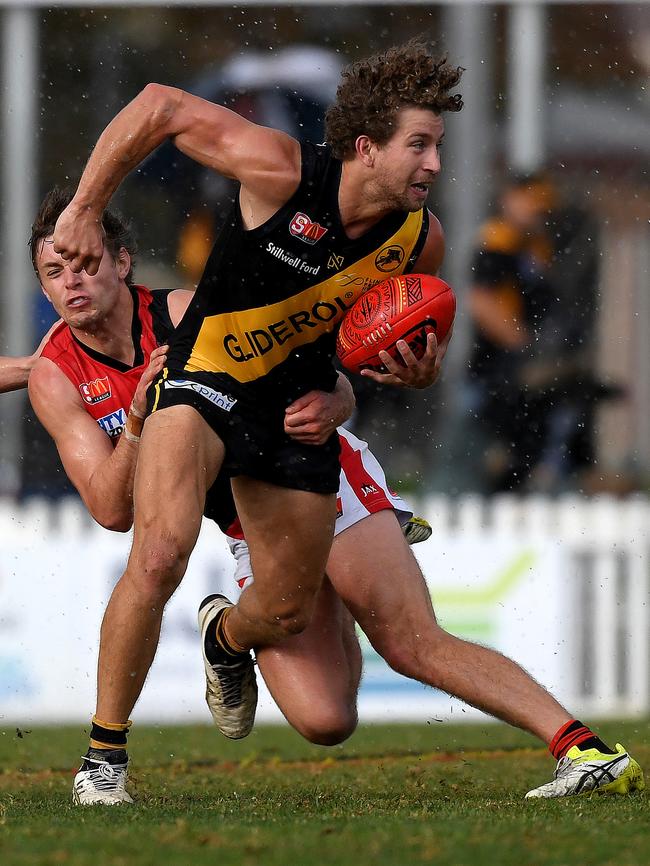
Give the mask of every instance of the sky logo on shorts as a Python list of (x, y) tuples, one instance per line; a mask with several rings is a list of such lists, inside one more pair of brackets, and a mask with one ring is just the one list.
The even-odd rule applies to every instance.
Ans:
[(164, 385), (165, 389), (181, 389), (192, 390), (222, 410), (230, 412), (237, 400), (205, 385), (189, 380), (165, 380)]
[(112, 438), (120, 436), (124, 429), (126, 424), (126, 414), (123, 408), (121, 408), (96, 420), (103, 431)]
[(92, 382), (84, 383), (80, 383), (79, 388), (84, 402), (91, 404), (95, 404), (103, 401), (111, 397), (111, 390), (109, 381), (108, 377), (98, 378)]
[(308, 244), (313, 245), (323, 237), (327, 231), (327, 228), (323, 227), (320, 224), (313, 222), (305, 213), (297, 212), (290, 223), (290, 231), (291, 235), (299, 238)]

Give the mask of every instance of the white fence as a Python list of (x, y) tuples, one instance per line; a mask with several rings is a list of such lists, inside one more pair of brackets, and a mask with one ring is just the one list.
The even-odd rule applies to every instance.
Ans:
[[(642, 715), (650, 711), (649, 631), (650, 503), (644, 497), (628, 500), (567, 498), (556, 501), (505, 497), (491, 500), (431, 498), (419, 504), (434, 527), (434, 538), (414, 549), (429, 583), (439, 619), (451, 632), (498, 648), (524, 665), (579, 717)], [(93, 707), (97, 638), (104, 605), (128, 555), (130, 537), (108, 532), (95, 525), (75, 499), (53, 506), (37, 500), (24, 507), (0, 499), (0, 724), (54, 721), (86, 721)], [(218, 588), (232, 593), (232, 563), (216, 527), (206, 522), (185, 580), (167, 609), (159, 654), (136, 711), (136, 718), (159, 721), (207, 721), (195, 621), (197, 601)], [(361, 719), (467, 719), (481, 716), (448, 697), (397, 676), (365, 645), (360, 708)], [(261, 690), (260, 719), (275, 720), (280, 717), (269, 694)]]

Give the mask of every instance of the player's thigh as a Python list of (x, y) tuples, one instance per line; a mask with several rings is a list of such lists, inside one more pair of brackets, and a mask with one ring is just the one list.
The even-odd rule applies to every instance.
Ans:
[(430, 595), (421, 571), (404, 537), (394, 512), (389, 509), (370, 515), (337, 535), (332, 546), (327, 571), (333, 586), (373, 644), (382, 643), (399, 635), (406, 636), (435, 622)]
[[(263, 603), (265, 599), (276, 608), (279, 600), (289, 600), (307, 596), (314, 597), (322, 581), (332, 541), (336, 514), (335, 494), (321, 494), (286, 488), (243, 476), (232, 479), (232, 487), (238, 514), (249, 548), (253, 573), (255, 577), (254, 589), (258, 602)], [(242, 602), (246, 597), (246, 591), (242, 596)]]
[(193, 407), (178, 405), (159, 410), (147, 418), (141, 440), (134, 486), (135, 538), (142, 532), (163, 535), (171, 532), (182, 537), (196, 537), (201, 521), (207, 491), (215, 479), (223, 462), (224, 448), (222, 441)]
[(308, 626), (301, 634), (290, 637), (279, 646), (260, 649), (256, 654), (260, 670), (269, 690), (288, 721), (303, 733), (314, 728), (323, 731), (352, 726), (356, 718), (356, 698), (361, 672), (361, 655), (354, 620), (326, 578), (318, 594), (314, 614)]

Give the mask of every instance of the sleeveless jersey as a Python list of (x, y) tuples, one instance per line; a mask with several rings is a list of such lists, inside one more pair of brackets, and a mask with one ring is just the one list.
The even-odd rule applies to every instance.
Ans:
[(303, 143), (301, 183), (292, 198), (261, 227), (245, 230), (238, 202), (234, 206), (209, 258), (195, 296), (175, 334), (168, 358), (169, 369), (198, 374), (197, 378), (213, 383), (253, 409), (263, 403), (280, 408), (312, 389), (332, 391), (336, 378), (333, 363), (336, 327), (346, 311), (364, 290), (383, 280), (410, 270), (424, 245), (428, 229), (427, 208), (414, 213), (398, 211), (389, 214), (358, 239), (350, 240), (344, 231), (337, 202), (343, 163), (332, 156), (328, 147)]
[(78, 390), (86, 410), (97, 422), (115, 445), (124, 428), (129, 407), (141, 376), (148, 364), (151, 351), (168, 338), (172, 328), (167, 308), (167, 290), (161, 290), (153, 293), (141, 285), (130, 289), (134, 302), (134, 312), (132, 324), (132, 336), (135, 349), (134, 363), (132, 367), (93, 350), (80, 342), (64, 322), (54, 332), (41, 354), (55, 363)]

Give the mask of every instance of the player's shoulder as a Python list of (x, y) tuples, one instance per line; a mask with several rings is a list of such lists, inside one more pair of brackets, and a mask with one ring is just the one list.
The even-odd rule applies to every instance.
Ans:
[(520, 232), (513, 226), (505, 220), (500, 218), (493, 218), (486, 221), (479, 230), (478, 240), (479, 248), (487, 252), (500, 253), (504, 255), (515, 255), (520, 248), (522, 240)]
[(54, 353), (54, 357), (44, 353), (43, 352), (37, 360), (30, 374), (28, 386), (30, 397), (41, 396), (49, 403), (53, 405), (59, 403), (62, 399), (68, 401), (72, 398), (80, 398), (78, 393), (66, 375), (57, 363), (61, 353)]
[(48, 341), (42, 349), (41, 356), (52, 359), (69, 350), (73, 341), (71, 332), (69, 327), (65, 322), (61, 321), (57, 327), (52, 332)]
[(413, 265), (413, 271), (419, 273), (437, 274), (442, 265), (445, 252), (445, 238), (441, 223), (438, 219), (429, 209), (425, 209), (423, 215), (426, 225), (426, 236)]
[(314, 187), (315, 192), (319, 181), (334, 183), (338, 184), (340, 177), (339, 160), (333, 155), (330, 146), (326, 143), (317, 143), (307, 140), (302, 140), (298, 142), (300, 149), (300, 179), (303, 186)]
[(437, 216), (429, 209), (427, 208), (425, 212), (428, 223), (428, 233), (434, 242), (440, 242), (444, 243), (444, 231), (441, 223)]

